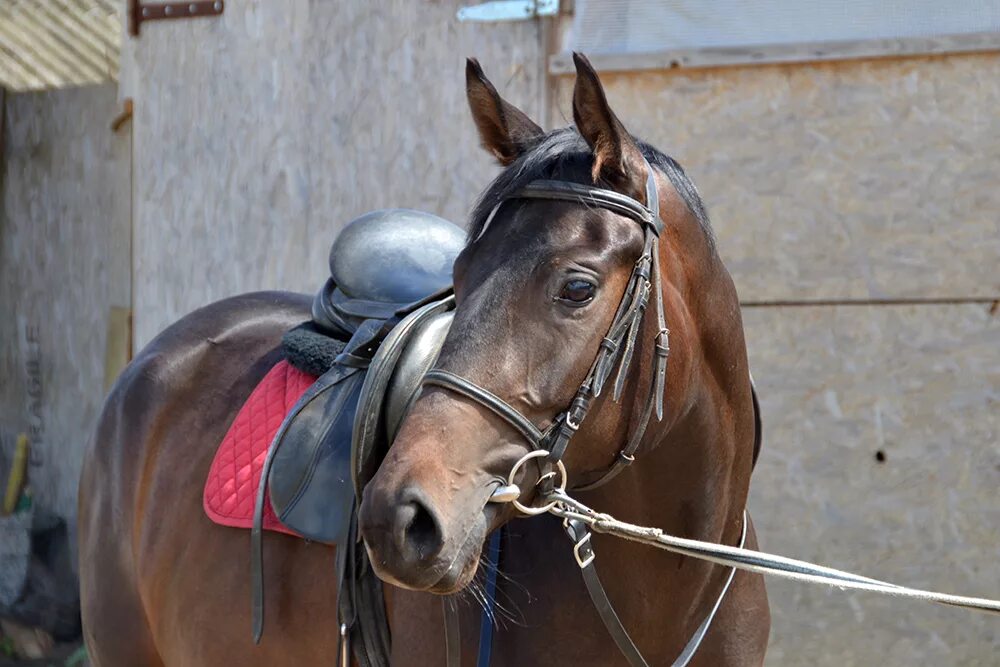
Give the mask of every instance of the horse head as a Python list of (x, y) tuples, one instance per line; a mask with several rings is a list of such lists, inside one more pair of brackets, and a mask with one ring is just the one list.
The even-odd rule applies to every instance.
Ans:
[[(750, 477), (753, 416), (739, 305), (732, 282), (718, 257), (702, 204), (692, 184), (673, 160), (632, 136), (613, 112), (598, 76), (585, 57), (577, 55), (572, 127), (546, 132), (498, 94), (475, 60), (467, 62), (466, 83), (469, 106), (483, 146), (505, 168), (480, 197), (470, 219), (468, 243), (454, 264), (455, 315), (436, 365), (437, 381), (427, 383), (406, 417), (382, 465), (365, 489), (358, 523), (376, 572), (385, 580), (407, 588), (445, 594), (465, 588), (477, 570), (484, 539), (492, 531), (520, 515), (512, 503), (490, 502), (499, 487), (515, 495), (522, 508), (539, 505), (545, 481), (630, 499), (638, 507), (656, 505), (694, 533), (719, 539), (738, 530)], [(538, 445), (529, 433), (544, 434), (547, 444), (568, 424), (574, 427), (563, 457), (566, 478), (542, 455), (511, 470)], [(616, 207), (614, 193), (642, 206)], [(659, 392), (666, 398), (662, 409), (650, 395)], [(642, 211), (657, 213), (655, 229)], [(667, 370), (659, 387), (656, 375), (664, 365)], [(588, 418), (574, 424), (574, 409)], [(597, 187), (604, 195), (589, 206)]]

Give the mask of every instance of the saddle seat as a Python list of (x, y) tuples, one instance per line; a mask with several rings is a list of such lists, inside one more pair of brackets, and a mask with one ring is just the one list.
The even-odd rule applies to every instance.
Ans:
[(315, 297), (312, 308), (313, 320), (320, 329), (334, 336), (352, 335), (365, 320), (386, 320), (402, 309), (436, 295), (449, 292), (452, 284), (452, 264), (465, 243), (463, 231), (452, 223), (435, 215), (410, 209), (387, 209), (368, 213), (349, 223), (334, 241), (329, 254), (330, 277)]

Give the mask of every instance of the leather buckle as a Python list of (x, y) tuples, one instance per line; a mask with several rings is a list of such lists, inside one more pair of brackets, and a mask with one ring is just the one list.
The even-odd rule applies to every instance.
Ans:
[[(643, 253), (634, 263), (634, 270), (647, 279), (649, 278), (648, 268), (652, 261), (651, 255)], [(648, 272), (643, 273), (644, 270)]]
[[(591, 531), (587, 531), (583, 537), (574, 543), (573, 551), (575, 560), (580, 568), (584, 569), (594, 561), (595, 557), (594, 551), (588, 546), (592, 535)], [(581, 550), (584, 546), (588, 548), (585, 556), (581, 556)]]
[(666, 357), (669, 355), (670, 348), (669, 343), (669, 329), (664, 328), (657, 333), (655, 342), (657, 356)]
[(349, 643), (349, 627), (347, 623), (341, 623), (339, 629), (339, 652), (338, 667), (350, 667), (350, 663), (351, 653)]
[(579, 429), (580, 425), (580, 420), (575, 420), (572, 413), (568, 411), (566, 414), (564, 422), (565, 426), (575, 432)]

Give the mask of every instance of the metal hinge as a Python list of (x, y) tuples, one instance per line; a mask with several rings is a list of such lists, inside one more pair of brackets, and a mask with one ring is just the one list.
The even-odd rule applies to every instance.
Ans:
[(145, 4), (140, 0), (129, 0), (129, 33), (136, 38), (140, 31), (140, 25), (144, 22), (157, 20), (190, 18), (208, 16), (218, 16), (224, 12), (224, 0), (198, 0), (186, 2), (177, 2), (149, 4)]
[(559, 0), (495, 0), (476, 5), (462, 8), (457, 12), (458, 21), (493, 22), (526, 20), (538, 17), (556, 15), (559, 10)]

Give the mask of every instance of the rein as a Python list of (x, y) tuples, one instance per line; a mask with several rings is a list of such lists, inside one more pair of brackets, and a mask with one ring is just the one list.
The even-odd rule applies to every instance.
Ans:
[[(658, 256), (659, 233), (663, 230), (653, 169), (646, 161), (645, 205), (624, 194), (580, 184), (553, 180), (534, 180), (510, 198), (563, 200), (606, 209), (636, 221), (643, 229), (644, 245), (613, 319), (590, 368), (569, 405), (544, 431), (504, 400), (474, 382), (444, 369), (432, 369), (424, 376), (423, 384), (439, 387), (473, 400), (503, 419), (523, 436), (533, 449), (513, 466), (506, 481), (494, 491), (489, 502), (512, 503), (519, 512), (528, 515), (550, 513), (563, 519), (563, 524), (593, 603), (610, 635), (632, 667), (648, 667), (611, 605), (595, 571), (592, 532), (605, 533), (730, 568), (725, 585), (709, 612), (672, 666), (685, 667), (699, 647), (732, 582), (736, 569), (849, 589), (862, 590), (980, 610), (1000, 612), (1000, 601), (913, 589), (835, 569), (744, 548), (750, 518), (744, 510), (741, 544), (735, 547), (673, 536), (659, 529), (632, 525), (596, 511), (571, 497), (566, 491), (567, 477), (562, 460), (570, 441), (588, 414), (594, 399), (601, 394), (617, 362), (618, 372), (613, 385), (613, 400), (620, 400), (651, 291), (655, 294), (657, 323), (654, 354), (655, 368), (639, 424), (612, 464), (595, 479), (573, 488), (586, 491), (607, 483), (632, 462), (654, 412), (658, 421), (662, 420), (669, 341), (665, 319)], [(521, 490), (515, 480), (520, 468), (532, 459), (542, 459), (537, 487), (541, 506), (534, 507), (520, 503)], [(449, 640), (448, 667), (459, 667), (458, 642)], [(495, 206), (475, 241), (480, 239), (506, 199)], [(446, 605), (446, 623), (455, 627), (454, 611)], [(487, 667), (490, 652), (480, 653), (480, 667)]]
[(1000, 600), (955, 595), (907, 587), (808, 562), (749, 549), (672, 536), (657, 528), (639, 526), (618, 520), (607, 514), (597, 512), (563, 492), (556, 492), (547, 498), (549, 512), (567, 522), (578, 522), (599, 533), (605, 533), (682, 555), (738, 569), (811, 583), (823, 584), (842, 589), (864, 590), (896, 597), (913, 599), (984, 611), (1000, 613)]

